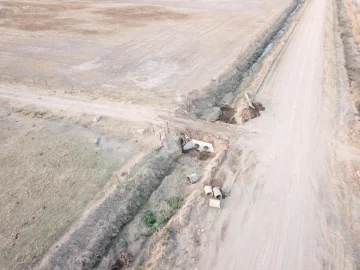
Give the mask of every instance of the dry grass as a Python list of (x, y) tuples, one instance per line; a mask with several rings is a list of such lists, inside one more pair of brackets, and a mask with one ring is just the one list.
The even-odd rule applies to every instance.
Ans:
[(357, 21), (354, 15), (358, 12), (355, 11), (359, 8), (356, 5), (356, 3), (350, 0), (346, 0), (338, 2), (339, 14), (339, 22), (341, 30), (341, 36), (343, 43), (345, 54), (345, 58), (346, 62), (345, 64), (347, 71), (348, 77), (352, 85), (352, 87), (357, 88), (360, 84), (360, 79), (359, 75), (360, 69), (360, 60), (359, 51), (360, 45), (359, 41), (360, 37), (356, 32), (355, 34), (355, 28), (359, 26), (360, 21)]
[(350, 23), (353, 36), (356, 42), (360, 49), (360, 7), (357, 2), (356, 0), (344, 0), (344, 6)]
[(37, 261), (42, 254), (49, 249), (53, 242), (64, 233), (68, 226), (78, 219), (82, 212), (98, 191), (102, 189), (117, 166), (116, 161), (110, 161), (98, 152), (93, 142), (81, 136), (85, 129), (81, 127), (52, 123), (39, 120), (26, 121), (13, 117), (1, 118), (0, 127), (0, 139), (2, 143), (2, 148), (0, 152), (0, 179), (2, 192), (0, 198), (1, 207), (0, 212), (1, 220), (0, 233), (1, 237), (0, 252), (1, 269), (23, 269), (28, 265)]

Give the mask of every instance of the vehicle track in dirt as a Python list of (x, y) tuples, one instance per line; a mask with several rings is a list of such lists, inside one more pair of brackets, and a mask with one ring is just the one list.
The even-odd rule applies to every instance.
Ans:
[[(230, 146), (234, 148), (233, 152), (241, 150), (238, 159), (238, 168), (233, 172), (235, 180), (231, 196), (228, 200), (226, 210), (220, 215), (219, 220), (211, 230), (222, 232), (210, 236), (198, 268), (204, 269), (245, 269), (325, 269), (330, 266), (334, 269), (354, 269), (353, 245), (345, 240), (345, 232), (340, 214), (341, 204), (337, 199), (336, 191), (329, 188), (332, 181), (341, 182), (342, 177), (334, 162), (333, 140), (337, 140), (336, 133), (340, 126), (337, 113), (341, 114), (343, 109), (328, 108), (328, 99), (337, 99), (338, 88), (324, 84), (327, 69), (337, 68), (329, 65), (326, 60), (326, 25), (330, 24), (328, 15), (334, 16), (331, 12), (334, 3), (321, 0), (313, 0), (308, 2), (303, 15), (283, 51), (276, 60), (257, 95), (257, 100), (261, 100), (266, 109), (262, 116), (245, 125), (251, 129), (258, 131), (253, 134), (246, 134)], [(250, 172), (244, 172), (244, 165), (239, 162), (245, 150), (250, 162)], [(234, 168), (230, 163), (224, 162), (229, 167), (223, 169), (230, 171)], [(229, 156), (235, 156), (230, 149)]]

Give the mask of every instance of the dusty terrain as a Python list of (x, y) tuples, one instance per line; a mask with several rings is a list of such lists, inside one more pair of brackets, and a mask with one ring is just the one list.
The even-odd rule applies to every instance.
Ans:
[[(360, 262), (360, 183), (358, 174), (360, 158), (358, 138), (360, 93), (358, 76), (360, 68), (353, 8), (357, 3), (345, 0), (307, 0), (292, 13), (297, 3), (293, 1), (165, 1), (139, 2), (89, 1), (77, 3), (66, 1), (44, 2), (32, 1), (0, 1), (0, 29), (2, 36), (0, 55), (0, 135), (3, 145), (0, 155), (0, 181), (2, 185), (0, 235), (0, 269), (195, 269), (358, 269)], [(179, 138), (188, 136), (214, 144), (215, 153), (182, 152)], [(221, 210), (209, 208), (203, 189), (204, 184), (221, 187), (224, 197)], [(245, 93), (266, 108), (255, 113), (258, 117), (240, 125), (243, 109), (249, 109)], [(185, 177), (196, 172), (199, 181), (192, 185)]]
[(184, 100), (189, 93), (195, 90), (202, 90), (211, 83), (213, 78), (218, 78), (236, 62), (239, 57), (246, 58), (248, 49), (255, 49), (259, 39), (283, 14), (294, 1), (229, 1), (220, 3), (211, 1), (158, 1), (142, 3), (130, 2), (123, 3), (90, 1), (79, 3), (64, 1), (49, 1), (45, 4), (41, 1), (0, 1), (1, 14), (0, 31), (2, 38), (0, 47), (1, 55), (1, 78), (3, 82), (20, 83), (30, 86), (32, 90), (38, 91), (42, 88), (49, 92), (81, 94), (102, 98), (106, 97), (115, 99), (119, 101), (156, 106), (176, 105)]

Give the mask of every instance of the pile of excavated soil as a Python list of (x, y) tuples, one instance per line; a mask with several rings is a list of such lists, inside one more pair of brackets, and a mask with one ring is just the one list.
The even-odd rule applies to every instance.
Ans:
[(247, 107), (243, 109), (241, 113), (238, 121), (240, 122), (238, 123), (245, 123), (252, 119), (257, 117), (260, 116), (260, 111), (264, 111), (265, 109), (261, 103), (259, 102), (253, 102), (253, 104), (254, 108), (250, 107)]
[(221, 110), (221, 114), (219, 116), (218, 120), (224, 122), (232, 124), (235, 124), (236, 122), (235, 117), (234, 119), (235, 112), (236, 114), (236, 109), (232, 108), (229, 106), (225, 106), (220, 108)]

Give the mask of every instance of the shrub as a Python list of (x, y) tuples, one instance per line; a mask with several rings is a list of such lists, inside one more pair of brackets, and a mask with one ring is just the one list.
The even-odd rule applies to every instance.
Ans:
[(172, 210), (178, 210), (182, 205), (184, 200), (182, 199), (184, 198), (178, 197), (172, 197), (167, 200), (168, 205), (170, 206)]
[(145, 213), (142, 220), (145, 225), (146, 226), (150, 228), (152, 228), (157, 221), (157, 220), (153, 212), (149, 210), (150, 211), (145, 212)]

